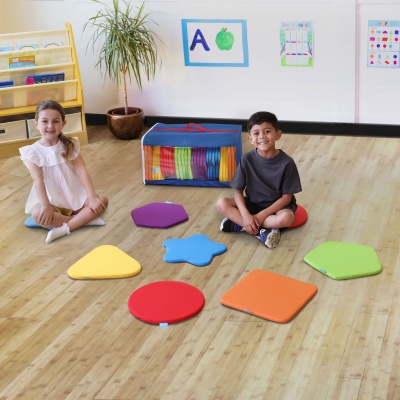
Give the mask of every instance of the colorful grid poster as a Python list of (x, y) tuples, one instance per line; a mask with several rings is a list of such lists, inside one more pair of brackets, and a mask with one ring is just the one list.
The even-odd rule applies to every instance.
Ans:
[(280, 48), (281, 66), (290, 66), (313, 67), (313, 36), (312, 21), (283, 21), (280, 25)]
[(400, 34), (400, 21), (370, 20), (368, 23), (368, 67), (398, 68), (399, 64), (400, 48), (399, 44)]

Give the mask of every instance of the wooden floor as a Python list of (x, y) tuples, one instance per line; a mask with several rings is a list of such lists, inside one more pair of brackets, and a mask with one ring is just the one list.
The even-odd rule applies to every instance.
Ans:
[[(246, 233), (230, 234), (219, 232), (220, 217), (214, 206), (218, 197), (231, 195), (230, 189), (142, 185), (140, 141), (118, 141), (103, 127), (89, 127), (89, 144), (83, 148), (83, 154), (97, 190), (109, 196), (110, 206), (104, 215), (105, 227), (85, 227), (50, 244), (45, 244), (46, 231), (24, 227), (24, 207), (31, 185), (31, 177), (17, 156), (0, 161), (0, 399), (194, 399), (273, 399), (400, 399), (400, 393), (400, 143), (398, 139), (285, 134), (278, 144), (297, 161), (304, 188), (297, 201), (309, 211), (309, 220), (304, 226), (285, 233), (278, 248), (270, 251)], [(315, 284), (319, 291), (309, 304), (289, 323), (279, 325), (220, 305), (220, 297), (252, 269), (262, 269)], [(163, 328), (141, 322), (128, 313), (127, 302), (130, 294), (139, 287), (158, 280), (176, 280), (190, 283), (202, 291), (206, 300), (205, 308), (189, 321)], [(336, 282), (315, 270), (302, 260), (307, 252), (328, 239), (374, 246), (384, 269), (378, 276)], [(67, 276), (68, 268), (95, 247), (107, 244), (116, 246), (137, 260), (144, 269), (133, 278), (96, 281), (74, 281)], [(162, 260), (165, 250), (162, 244), (167, 238), (186, 237), (196, 233), (205, 233), (211, 240), (227, 244), (228, 251), (214, 259), (210, 265), (200, 268), (187, 263), (169, 264)], [(189, 221), (165, 230), (135, 227), (129, 214), (132, 209), (155, 201), (181, 203), (189, 214)], [(244, 133), (244, 151), (251, 150)]]

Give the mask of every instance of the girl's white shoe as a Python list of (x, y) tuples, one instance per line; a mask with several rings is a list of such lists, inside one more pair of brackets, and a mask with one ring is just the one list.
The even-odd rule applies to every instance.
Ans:
[(98, 217), (94, 219), (86, 224), (88, 226), (102, 226), (106, 225), (105, 221), (102, 218)]

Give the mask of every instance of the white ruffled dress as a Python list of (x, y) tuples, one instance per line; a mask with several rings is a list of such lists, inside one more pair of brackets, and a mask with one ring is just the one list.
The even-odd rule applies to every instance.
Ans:
[[(87, 198), (87, 193), (75, 169), (73, 163), (67, 163), (61, 154), (64, 148), (60, 140), (55, 146), (45, 147), (37, 141), (31, 145), (25, 146), (19, 149), (23, 163), (29, 168), (28, 161), (42, 168), (43, 176), (46, 189), (50, 204), (60, 207), (71, 209), (76, 211), (82, 207)], [(26, 204), (25, 213), (30, 214), (33, 208), (39, 201), (34, 185), (33, 185)], [(80, 147), (78, 139), (74, 137), (75, 149), (72, 158), (73, 160), (79, 155)]]

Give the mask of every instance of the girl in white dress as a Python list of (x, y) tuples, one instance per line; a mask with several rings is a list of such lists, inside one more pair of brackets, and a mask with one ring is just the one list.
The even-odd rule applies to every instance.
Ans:
[(68, 235), (74, 230), (87, 224), (94, 225), (104, 225), (105, 223), (99, 216), (105, 211), (108, 205), (108, 199), (103, 195), (96, 193), (80, 151), (79, 141), (75, 138), (70, 138), (63, 134), (62, 130), (66, 123), (64, 109), (60, 104), (52, 100), (48, 100), (38, 105), (35, 117), (35, 124), (41, 135), (41, 139), (31, 145), (20, 148), (21, 159), (28, 168), (33, 180), (33, 186), (26, 204), (25, 213), (31, 213), (35, 222), (45, 228), (51, 228), (44, 242), (49, 243), (62, 236)]

